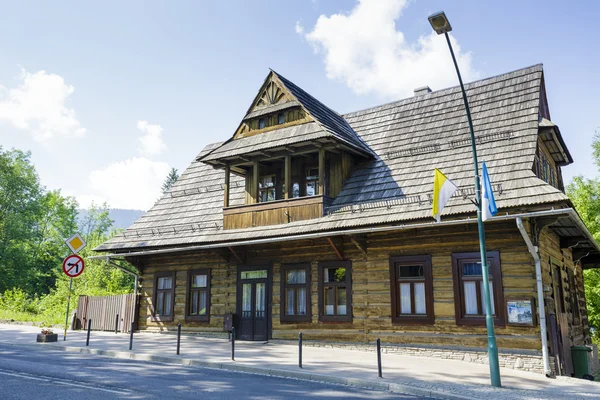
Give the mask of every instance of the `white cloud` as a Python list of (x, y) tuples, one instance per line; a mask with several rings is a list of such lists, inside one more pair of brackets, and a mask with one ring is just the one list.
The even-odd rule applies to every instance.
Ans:
[(8, 122), (18, 129), (30, 131), (37, 142), (45, 142), (56, 137), (82, 137), (86, 131), (81, 125), (74, 110), (66, 106), (66, 101), (74, 91), (74, 87), (66, 84), (63, 77), (55, 74), (50, 74), (43, 70), (34, 73), (30, 73), (22, 69), (19, 78), (20, 82), (18, 86), (10, 89), (0, 84), (0, 121)]
[(115, 162), (103, 169), (90, 172), (88, 186), (92, 193), (76, 196), (81, 206), (88, 206), (92, 200), (98, 205), (106, 201), (111, 208), (137, 209), (146, 210), (150, 208), (161, 195), (161, 186), (171, 168), (164, 162), (157, 162), (141, 157), (134, 157), (123, 161)]
[[(324, 54), (325, 67), (328, 78), (342, 81), (357, 94), (375, 93), (385, 97), (395, 98), (412, 96), (415, 88), (427, 85), (434, 90), (458, 84), (446, 41), (433, 32), (420, 38), (414, 43), (407, 43), (403, 33), (396, 29), (397, 22), (409, 2), (405, 0), (361, 0), (349, 14), (320, 15), (312, 31), (303, 35), (313, 46), (316, 52)], [(453, 47), (464, 79), (468, 81), (477, 78), (478, 74), (472, 67), (470, 53), (464, 53), (455, 39), (451, 37)]]
[(137, 139), (138, 143), (138, 149), (139, 153), (145, 156), (149, 156), (161, 154), (167, 147), (163, 140), (162, 134), (163, 128), (159, 125), (150, 124), (146, 121), (137, 121), (137, 128), (145, 133), (145, 135), (141, 136)]
[(302, 25), (301, 26), (300, 21), (297, 21), (295, 27), (295, 32), (298, 34), (302, 35), (304, 33), (304, 29)]

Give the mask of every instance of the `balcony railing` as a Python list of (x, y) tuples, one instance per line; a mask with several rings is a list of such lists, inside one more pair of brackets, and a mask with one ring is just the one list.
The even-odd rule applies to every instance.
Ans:
[(325, 207), (329, 206), (334, 199), (321, 195), (317, 195), (283, 200), (279, 200), (262, 203), (227, 207), (223, 207), (224, 229), (236, 229), (261, 226), (278, 225), (303, 220), (318, 218), (323, 217)]

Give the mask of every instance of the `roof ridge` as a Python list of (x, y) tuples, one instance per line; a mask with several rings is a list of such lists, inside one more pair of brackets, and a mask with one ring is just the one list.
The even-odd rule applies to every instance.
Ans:
[[(479, 83), (526, 70), (531, 69), (538, 67), (540, 71), (543, 71), (543, 63), (538, 63), (533, 65), (532, 65), (507, 72), (498, 74), (484, 78), (479, 79), (465, 83), (465, 88)], [(348, 112), (340, 115), (345, 119), (347, 116), (364, 112), (378, 108), (382, 108), (388, 106), (394, 105), (403, 102), (407, 100), (415, 99), (416, 96), (411, 96), (370, 107)], [(448, 91), (459, 88), (461, 85), (455, 85), (436, 90), (429, 93), (427, 95), (440, 94), (440, 92)]]
[(319, 125), (339, 137), (340, 136), (350, 144), (356, 145), (371, 154), (374, 154), (364, 139), (357, 133), (343, 116), (319, 100), (296, 84), (275, 71), (271, 69), (272, 72), (300, 103), (311, 115)]

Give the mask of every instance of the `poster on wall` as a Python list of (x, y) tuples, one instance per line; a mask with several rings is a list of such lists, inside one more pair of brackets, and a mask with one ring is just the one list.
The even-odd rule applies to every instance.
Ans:
[(533, 299), (512, 299), (507, 301), (507, 309), (508, 323), (512, 325), (529, 326), (534, 326), (534, 320)]

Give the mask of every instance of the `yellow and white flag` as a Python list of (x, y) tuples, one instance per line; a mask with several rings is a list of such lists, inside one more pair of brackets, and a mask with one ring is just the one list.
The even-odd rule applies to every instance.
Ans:
[(446, 204), (451, 197), (458, 188), (455, 184), (446, 177), (441, 171), (436, 168), (434, 174), (434, 185), (433, 204), (433, 208), (432, 212), (433, 218), (440, 222), (441, 213)]

